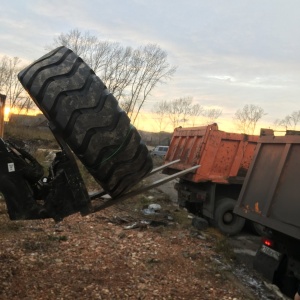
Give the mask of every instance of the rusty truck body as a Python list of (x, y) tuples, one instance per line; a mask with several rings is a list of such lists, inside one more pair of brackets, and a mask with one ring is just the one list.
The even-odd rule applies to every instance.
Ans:
[(219, 130), (217, 124), (212, 124), (207, 126), (187, 128), (178, 128), (174, 131), (168, 151), (164, 161), (167, 163), (180, 158), (180, 163), (175, 164), (164, 170), (164, 173), (171, 174), (178, 171), (181, 171), (194, 165), (201, 165), (198, 169), (182, 177), (175, 187), (178, 192), (178, 202), (180, 206), (185, 207), (192, 212), (209, 220), (216, 224), (219, 229), (224, 233), (230, 235), (237, 234), (243, 227), (245, 223), (244, 219), (233, 214), (233, 210), (239, 195), (245, 177), (253, 156), (257, 144), (258, 136), (226, 132)]
[(261, 273), (272, 282), (278, 285), (284, 293), (292, 297), (295, 293), (297, 286), (300, 282), (300, 187), (299, 183), (300, 175), (300, 132), (289, 131), (285, 136), (264, 136), (259, 139), (257, 147), (243, 186), (236, 206), (234, 212), (242, 217), (252, 221), (257, 222), (266, 227), (265, 236), (262, 240), (262, 244), (255, 257), (254, 268)]

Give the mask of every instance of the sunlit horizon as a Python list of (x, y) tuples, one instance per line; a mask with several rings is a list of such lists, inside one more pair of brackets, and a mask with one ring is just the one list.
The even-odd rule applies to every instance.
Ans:
[(15, 114), (18, 115), (23, 115), (36, 116), (43, 113), (38, 109), (29, 109), (29, 110), (25, 112), (21, 111), (20, 113), (20, 109), (16, 108), (11, 108), (8, 106), (6, 106), (4, 110), (4, 120), (5, 122), (9, 122), (10, 118), (10, 116)]
[[(162, 132), (168, 132), (172, 133), (174, 131), (174, 127), (172, 126), (171, 122), (167, 116), (165, 116), (160, 126), (159, 124), (159, 117), (154, 113), (145, 111), (141, 111), (137, 117), (135, 123), (133, 124), (138, 130), (157, 133), (161, 131)], [(233, 119), (228, 117), (221, 117), (214, 121), (210, 121), (203, 117), (199, 117), (195, 119), (188, 121), (179, 123), (177, 127), (179, 126), (187, 128), (188, 127), (195, 127), (206, 126), (213, 123), (217, 123), (220, 130), (227, 132), (233, 132), (240, 133)], [(9, 123), (10, 116), (14, 114), (21, 115), (25, 115), (36, 116), (40, 114), (43, 114), (38, 108), (34, 109), (30, 109), (25, 112), (23, 112), (15, 108), (5, 107), (4, 116), (4, 121)], [(266, 122), (258, 122), (254, 134), (259, 136), (261, 128), (270, 128), (275, 130), (274, 125)]]
[[(190, 127), (195, 127), (206, 126), (213, 123), (218, 123), (218, 129), (226, 132), (239, 133), (241, 132), (238, 129), (236, 124), (232, 118), (220, 117), (214, 121), (210, 121), (203, 117), (199, 117), (192, 122), (187, 121), (183, 123), (183, 122), (177, 125), (185, 128)], [(157, 116), (153, 113), (147, 112), (140, 112), (134, 125), (140, 130), (151, 132), (160, 132), (159, 127), (157, 120)], [(254, 135), (259, 135), (261, 128), (267, 128), (276, 130), (273, 124), (266, 122), (258, 122), (255, 130)], [(171, 124), (166, 116), (161, 127), (161, 131), (169, 132), (173, 132), (174, 128)]]

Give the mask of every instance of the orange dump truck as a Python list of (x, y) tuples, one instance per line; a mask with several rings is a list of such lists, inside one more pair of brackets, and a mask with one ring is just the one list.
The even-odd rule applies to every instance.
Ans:
[(195, 165), (201, 165), (195, 171), (184, 176), (180, 180), (175, 186), (178, 192), (178, 201), (179, 205), (200, 216), (210, 220), (224, 233), (230, 235), (238, 234), (244, 226), (246, 220), (232, 213), (239, 195), (245, 177), (253, 156), (257, 142), (258, 136), (225, 132), (218, 129), (217, 123), (208, 126), (188, 128), (176, 128), (173, 134), (169, 148), (165, 158), (166, 163), (179, 159), (180, 162), (164, 170), (164, 174), (171, 174), (188, 168)]

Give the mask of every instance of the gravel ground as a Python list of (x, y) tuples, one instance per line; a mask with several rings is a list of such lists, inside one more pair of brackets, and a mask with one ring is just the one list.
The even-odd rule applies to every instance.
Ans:
[[(0, 299), (123, 299), (242, 299), (246, 300), (261, 299), (264, 291), (246, 283), (238, 271), (235, 256), (227, 238), (212, 228), (200, 232), (191, 226), (192, 220), (187, 212), (174, 205), (176, 193), (172, 182), (135, 197), (115, 206), (85, 217), (75, 214), (56, 224), (53, 220), (21, 221), (9, 221), (4, 200), (0, 198)], [(150, 204), (160, 204), (160, 209), (149, 213)], [(158, 174), (141, 184), (160, 179), (162, 175)], [(271, 292), (265, 299), (282, 299)]]
[[(251, 287), (246, 285), (234, 274), (232, 253), (226, 247), (226, 239), (215, 230), (209, 229), (204, 232), (196, 231), (191, 225), (191, 220), (186, 212), (177, 208), (161, 190), (154, 190), (106, 210), (84, 217), (73, 215), (56, 224), (51, 220), (29, 221), (10, 221), (6, 215), (4, 201), (0, 204), (0, 233), (1, 237), (0, 254), (0, 299), (225, 299), (261, 299)], [(152, 203), (159, 204), (162, 208), (153, 215), (146, 215), (140, 211), (147, 207)]]

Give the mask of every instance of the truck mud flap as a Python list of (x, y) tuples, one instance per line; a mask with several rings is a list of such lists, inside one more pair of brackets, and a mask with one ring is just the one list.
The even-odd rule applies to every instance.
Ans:
[(267, 279), (271, 282), (273, 283), (277, 271), (280, 265), (281, 261), (282, 255), (276, 251), (263, 245), (262, 246), (259, 250), (258, 250), (254, 260), (253, 267), (256, 271), (260, 273)]

